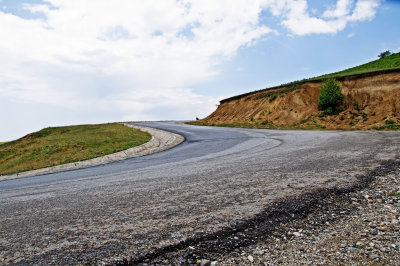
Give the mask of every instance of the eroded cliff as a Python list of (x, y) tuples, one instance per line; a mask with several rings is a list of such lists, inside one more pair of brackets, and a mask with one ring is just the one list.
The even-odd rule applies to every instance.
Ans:
[(270, 128), (302, 128), (306, 129), (315, 128), (338, 129), (394, 129), (400, 122), (400, 70), (390, 70), (392, 71), (378, 72), (344, 77), (337, 79), (342, 87), (342, 91), (345, 96), (344, 110), (338, 114), (332, 115), (324, 115), (318, 108), (318, 98), (322, 81), (311, 81), (286, 85), (245, 94), (222, 100), (217, 110), (207, 117), (197, 122), (197, 124), (210, 125), (235, 126)]

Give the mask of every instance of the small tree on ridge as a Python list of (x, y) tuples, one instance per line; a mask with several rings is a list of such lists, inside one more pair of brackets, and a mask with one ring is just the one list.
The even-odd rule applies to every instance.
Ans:
[(392, 52), (389, 50), (382, 52), (377, 56), (381, 59), (384, 58), (388, 56), (392, 55)]

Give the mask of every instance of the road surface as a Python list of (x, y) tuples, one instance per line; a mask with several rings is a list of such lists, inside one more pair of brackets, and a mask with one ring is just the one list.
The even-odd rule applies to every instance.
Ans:
[(191, 126), (172, 122), (144, 122), (138, 124), (170, 131), (184, 136), (187, 141), (176, 147), (160, 153), (89, 168), (0, 182), (0, 263), (34, 264), (58, 264), (109, 261), (118, 258), (139, 256), (185, 239), (207, 235), (250, 218), (264, 209), (272, 202), (295, 194), (304, 193), (318, 188), (347, 185), (355, 181), (355, 176), (363, 173), (400, 154), (400, 132), (289, 131), (242, 129)]

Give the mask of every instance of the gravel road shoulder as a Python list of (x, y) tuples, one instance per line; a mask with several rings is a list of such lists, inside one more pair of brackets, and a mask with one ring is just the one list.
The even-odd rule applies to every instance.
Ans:
[(319, 264), (348, 265), (400, 265), (400, 161), (391, 161), (383, 164), (378, 168), (363, 176), (358, 177), (358, 182), (352, 187), (317, 191), (276, 204), (257, 217), (233, 228), (201, 240), (190, 240), (181, 246), (171, 247), (164, 253), (156, 254), (134, 261), (125, 260), (125, 263), (142, 264), (185, 264), (216, 265), (275, 265), (279, 264), (290, 265)]
[(259, 264), (264, 265), (289, 264), (294, 265), (305, 264), (362, 265), (400, 265), (400, 165), (398, 164), (394, 170), (388, 173), (378, 173), (372, 177), (372, 183), (366, 188), (343, 195), (332, 195), (323, 200), (315, 212), (309, 214), (302, 219), (297, 219), (280, 225), (278, 230), (266, 241), (261, 241), (250, 246), (238, 249), (231, 253), (217, 258), (227, 264)]
[(152, 135), (151, 140), (141, 145), (122, 151), (104, 156), (82, 161), (81, 161), (50, 167), (9, 175), (0, 176), (0, 181), (25, 177), (53, 173), (89, 167), (108, 163), (125, 159), (147, 155), (163, 151), (175, 147), (184, 141), (184, 137), (178, 134), (148, 127), (136, 125), (132, 123), (123, 123), (124, 125), (132, 128), (139, 129)]

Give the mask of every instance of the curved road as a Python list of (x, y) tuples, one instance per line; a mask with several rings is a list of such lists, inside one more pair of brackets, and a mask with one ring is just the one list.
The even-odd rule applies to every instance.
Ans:
[(89, 168), (0, 182), (0, 263), (38, 264), (76, 264), (80, 262), (108, 261), (112, 259), (140, 255), (161, 247), (192, 237), (211, 233), (249, 218), (260, 212), (272, 202), (293, 194), (302, 193), (321, 187), (343, 186), (355, 181), (355, 176), (379, 165), (381, 161), (391, 159), (400, 153), (400, 132), (290, 131), (240, 129), (190, 126), (171, 122), (145, 122), (137, 124), (171, 131), (183, 135), (187, 141), (176, 147), (160, 153)]

